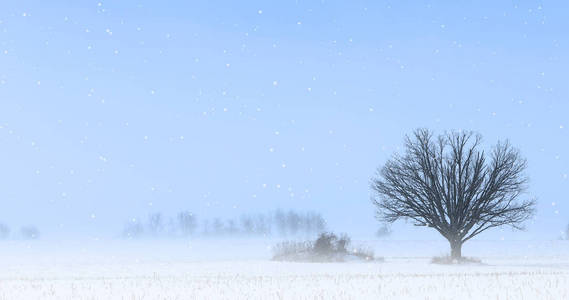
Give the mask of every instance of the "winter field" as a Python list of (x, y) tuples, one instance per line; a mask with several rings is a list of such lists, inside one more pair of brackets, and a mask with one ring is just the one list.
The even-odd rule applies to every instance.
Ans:
[(0, 299), (569, 299), (569, 243), (565, 241), (474, 241), (464, 246), (464, 254), (482, 259), (483, 265), (432, 265), (429, 258), (447, 252), (446, 243), (437, 241), (360, 241), (374, 248), (377, 256), (383, 255), (386, 261), (366, 263), (357, 262), (335, 263), (294, 263), (270, 261), (272, 242), (253, 240), (148, 241), (93, 240), (76, 242), (14, 241), (4, 242), (1, 247), (0, 286)]

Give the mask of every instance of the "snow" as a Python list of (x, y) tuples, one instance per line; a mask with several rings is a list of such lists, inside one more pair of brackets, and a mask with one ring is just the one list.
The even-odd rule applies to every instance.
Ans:
[(473, 241), (463, 249), (467, 255), (476, 255), (484, 264), (458, 265), (432, 265), (429, 258), (445, 251), (445, 243), (438, 241), (356, 241), (373, 247), (377, 255), (385, 255), (385, 262), (309, 263), (270, 262), (270, 247), (274, 241), (262, 240), (147, 240), (143, 241), (89, 240), (72, 242), (22, 241), (3, 242), (0, 253), (4, 258), (0, 266), (0, 299), (7, 299), (487, 299), (567, 299), (569, 295), (569, 246), (568, 241)]

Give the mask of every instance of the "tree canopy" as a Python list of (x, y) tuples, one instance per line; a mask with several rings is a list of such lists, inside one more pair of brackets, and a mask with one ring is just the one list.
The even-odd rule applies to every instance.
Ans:
[(452, 258), (460, 258), (462, 244), (477, 235), (493, 227), (508, 225), (516, 229), (523, 229), (522, 222), (533, 216), (535, 209), (535, 199), (520, 199), (527, 189), (529, 180), (525, 173), (527, 162), (509, 142), (498, 142), (488, 155), (481, 148), (481, 135), (468, 131), (457, 131), (445, 133), (434, 138), (432, 132), (426, 129), (419, 129), (405, 139), (405, 154), (395, 155), (384, 164), (372, 180), (371, 185), (374, 195), (372, 200), (377, 209), (377, 217), (382, 221), (393, 222), (402, 218), (413, 220), (415, 225), (432, 227), (450, 242)]

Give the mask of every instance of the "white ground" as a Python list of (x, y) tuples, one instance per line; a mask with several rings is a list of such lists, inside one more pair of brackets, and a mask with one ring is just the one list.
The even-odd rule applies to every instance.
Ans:
[(445, 253), (447, 245), (443, 242), (417, 241), (373, 241), (363, 242), (375, 249), (377, 255), (385, 255), (385, 262), (367, 263), (354, 262), (326, 264), (304, 263), (283, 263), (270, 261), (270, 246), (274, 242), (249, 240), (201, 241), (115, 241), (35, 242), (12, 241), (0, 243), (0, 299), (569, 299), (569, 243), (565, 241), (506, 242), (502, 241), (471, 241), (463, 250), (465, 254), (483, 259), (484, 265), (443, 266), (430, 264), (430, 257)]

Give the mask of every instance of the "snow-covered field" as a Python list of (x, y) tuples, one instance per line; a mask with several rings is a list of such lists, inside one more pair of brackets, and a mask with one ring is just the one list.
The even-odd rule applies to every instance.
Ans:
[(569, 299), (569, 244), (565, 241), (508, 242), (498, 241), (473, 241), (464, 248), (465, 255), (480, 257), (484, 265), (443, 266), (430, 264), (430, 257), (445, 253), (447, 245), (443, 242), (417, 241), (369, 241), (364, 243), (375, 249), (376, 254), (385, 256), (385, 262), (361, 263), (287, 263), (270, 261), (270, 246), (274, 242), (244, 240), (175, 241), (107, 241), (48, 242), (38, 241), (32, 242), (14, 241), (2, 243), (0, 248), (0, 299)]

